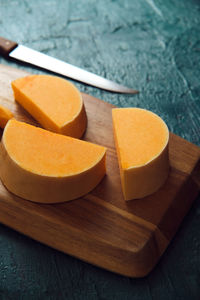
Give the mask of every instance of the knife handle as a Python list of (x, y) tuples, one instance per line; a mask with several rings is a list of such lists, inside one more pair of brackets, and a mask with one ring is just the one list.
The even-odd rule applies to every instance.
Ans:
[(2, 37), (0, 37), (0, 54), (4, 56), (8, 56), (11, 51), (15, 48), (16, 48), (18, 44), (17, 43), (10, 40), (6, 39)]

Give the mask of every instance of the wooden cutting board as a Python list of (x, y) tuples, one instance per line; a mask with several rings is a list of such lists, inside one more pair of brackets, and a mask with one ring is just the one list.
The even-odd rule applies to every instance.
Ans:
[[(125, 202), (122, 195), (118, 165), (113, 139), (111, 115), (112, 105), (88, 95), (83, 94), (85, 104), (88, 117), (88, 127), (84, 139), (107, 147), (107, 174), (101, 183), (89, 194), (79, 199), (60, 204), (36, 204), (17, 197), (6, 190), (0, 182), (0, 222), (34, 239), (59, 250), (93, 264), (117, 273), (132, 277), (142, 277), (149, 273), (156, 264), (173, 237), (199, 191), (200, 187), (200, 148), (171, 133), (170, 136), (170, 158), (171, 170), (166, 184), (157, 192), (151, 196), (142, 199)], [(33, 124), (37, 124), (14, 100), (10, 84), (12, 80), (28, 74), (26, 72), (5, 66), (0, 65), (0, 104), (4, 105), (12, 111), (17, 119)]]

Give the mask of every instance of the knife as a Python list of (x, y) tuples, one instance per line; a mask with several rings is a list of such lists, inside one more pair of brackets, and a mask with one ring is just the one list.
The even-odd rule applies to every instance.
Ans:
[(130, 94), (134, 94), (138, 93), (138, 91), (124, 86), (107, 79), (67, 63), (34, 50), (10, 40), (0, 37), (0, 54), (4, 56), (16, 59), (36, 66), (53, 72), (76, 80), (98, 88), (113, 92)]

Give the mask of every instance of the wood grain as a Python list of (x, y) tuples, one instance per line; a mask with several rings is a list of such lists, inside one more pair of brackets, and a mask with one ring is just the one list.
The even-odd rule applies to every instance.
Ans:
[[(200, 149), (194, 145), (173, 134), (170, 134), (170, 159), (171, 169), (169, 177), (165, 185), (156, 193), (142, 199), (125, 202), (122, 195), (118, 165), (113, 139), (111, 113), (112, 105), (88, 95), (83, 95), (89, 122), (84, 139), (103, 145), (108, 148), (107, 161), (107, 174), (100, 184), (89, 194), (79, 199), (69, 202), (54, 205), (38, 204), (24, 200), (8, 192), (2, 184), (0, 184), (0, 222), (45, 244), (93, 264), (117, 273), (132, 277), (142, 277), (148, 274), (156, 264), (173, 237), (197, 195), (200, 188)], [(1, 65), (0, 70), (0, 103), (10, 109), (18, 120), (26, 121), (32, 124), (37, 124), (14, 100), (10, 84), (12, 80), (27, 74), (26, 72)]]

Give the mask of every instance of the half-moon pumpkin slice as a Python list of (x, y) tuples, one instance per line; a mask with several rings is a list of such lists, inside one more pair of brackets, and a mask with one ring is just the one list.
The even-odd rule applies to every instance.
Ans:
[(9, 191), (21, 197), (35, 202), (50, 203), (62, 202), (74, 199), (83, 196), (93, 189), (101, 180), (105, 174), (105, 161), (106, 149), (102, 146), (70, 137), (58, 134), (12, 119), (7, 124), (4, 130), (1, 144), (0, 155), (0, 176), (3, 183)]
[(87, 125), (87, 119), (83, 101), (80, 92), (73, 84), (66, 80), (56, 76), (44, 75), (31, 75), (17, 79), (12, 82), (12, 88), (14, 92), (15, 100), (26, 110), (46, 129), (54, 132), (79, 138), (83, 135)]
[(168, 129), (164, 121), (159, 116), (152, 112), (144, 109), (136, 108), (117, 108), (112, 110), (115, 143), (117, 151), (119, 165), (121, 178), (122, 188), (125, 200), (129, 200), (133, 199), (142, 198), (155, 192), (162, 186), (168, 177), (169, 167), (168, 149), (169, 133)]

